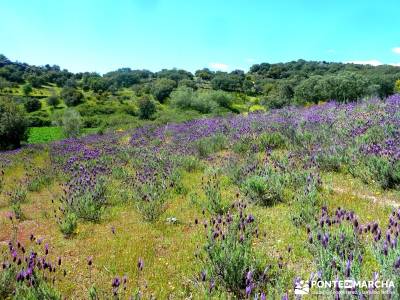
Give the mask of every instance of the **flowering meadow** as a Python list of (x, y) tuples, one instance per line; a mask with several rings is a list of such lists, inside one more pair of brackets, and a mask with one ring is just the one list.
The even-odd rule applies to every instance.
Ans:
[[(199, 119), (185, 122), (146, 126), (129, 130), (63, 140), (47, 144), (33, 145), (0, 154), (0, 299), (301, 299), (316, 299), (316, 293), (326, 293), (328, 299), (369, 299), (375, 294), (384, 299), (400, 299), (400, 246), (398, 242), (400, 225), (400, 95), (394, 95), (384, 100), (374, 99), (348, 103), (329, 102), (307, 107), (291, 107), (264, 112)], [(307, 296), (295, 295), (295, 286), (301, 282), (347, 280), (392, 280), (395, 286), (382, 289), (378, 286), (343, 288), (312, 288)]]

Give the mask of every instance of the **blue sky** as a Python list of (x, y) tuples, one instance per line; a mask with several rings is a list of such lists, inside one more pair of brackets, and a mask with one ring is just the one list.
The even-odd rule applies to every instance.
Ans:
[(39, 65), (48, 64), (57, 64), (72, 71), (95, 71), (103, 73), (120, 67), (143, 68), (153, 71), (175, 67), (192, 71), (205, 67), (224, 70), (242, 69), (247, 70), (253, 63), (290, 61), (300, 59), (348, 62), (352, 61), (393, 64), (400, 64), (400, 35), (399, 0), (378, 1), (374, 0), (279, 0), (272, 1), (262, 0), (63, 0), (0, 0), (0, 52), (11, 59)]

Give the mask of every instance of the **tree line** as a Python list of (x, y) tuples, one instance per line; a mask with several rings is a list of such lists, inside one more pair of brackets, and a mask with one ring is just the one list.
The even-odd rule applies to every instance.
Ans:
[(219, 90), (243, 94), (260, 98), (262, 104), (274, 108), (288, 105), (331, 100), (344, 101), (356, 100), (365, 97), (378, 97), (383, 98), (398, 91), (399, 82), (396, 89), (396, 81), (400, 79), (400, 67), (387, 65), (377, 66), (299, 60), (286, 63), (278, 63), (274, 64), (264, 63), (253, 65), (248, 72), (236, 70), (230, 72), (212, 71), (206, 68), (192, 72), (178, 69), (164, 69), (158, 72), (152, 72), (148, 70), (135, 70), (128, 68), (122, 68), (102, 75), (88, 72), (73, 73), (56, 65), (34, 66), (25, 63), (13, 62), (0, 54), (0, 93), (8, 88), (23, 84), (38, 88), (47, 84), (54, 84), (65, 89), (64, 94), (72, 106), (79, 104), (82, 98), (77, 90), (90, 91), (103, 95), (114, 94), (122, 88), (132, 88), (138, 95), (145, 94), (152, 94), (156, 100), (162, 103), (168, 98), (172, 91), (181, 86), (189, 87), (194, 90), (201, 89)]

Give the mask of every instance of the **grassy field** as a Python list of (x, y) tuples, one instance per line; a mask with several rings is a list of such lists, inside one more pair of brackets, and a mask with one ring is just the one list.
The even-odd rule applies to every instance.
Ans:
[[(388, 103), (361, 103), (358, 108), (337, 106), (335, 111), (336, 129), (329, 131), (324, 129), (332, 108), (331, 104), (298, 110), (295, 118), (279, 125), (281, 114), (287, 116), (289, 111), (225, 118), (215, 118), (158, 126), (151, 126), (33, 147), (28, 147), (18, 152), (2, 153), (0, 161), (4, 173), (0, 201), (0, 242), (7, 257), (7, 241), (18, 242), (41, 253), (45, 244), (49, 245), (48, 259), (55, 261), (61, 256), (62, 263), (54, 274), (55, 283), (49, 285), (67, 298), (85, 299), (96, 294), (101, 299), (110, 299), (115, 293), (121, 300), (140, 293), (144, 298), (171, 299), (222, 299), (266, 296), (269, 300), (284, 297), (294, 298), (293, 282), (297, 277), (306, 280), (318, 271), (328, 280), (333, 266), (322, 266), (324, 256), (346, 266), (350, 253), (362, 253), (362, 257), (356, 256), (348, 272), (357, 278), (372, 278), (375, 271), (389, 277), (392, 265), (383, 266), (374, 250), (382, 246), (390, 214), (399, 208), (400, 193), (397, 185), (387, 187), (371, 166), (366, 167), (371, 156), (353, 152), (354, 148), (366, 144), (368, 130), (339, 143), (332, 142), (363, 118), (382, 116), (380, 123), (368, 122), (371, 128), (393, 124), (393, 116), (385, 113), (394, 108)], [(57, 127), (36, 129), (31, 132), (31, 143), (36, 143), (59, 139), (61, 133)], [(320, 228), (326, 210), (333, 221), (339, 208), (352, 215), (348, 227), (345, 217), (337, 228), (328, 221)], [(78, 225), (68, 235), (60, 231), (60, 222), (73, 211), (78, 217)], [(229, 216), (238, 217), (241, 236), (215, 228), (229, 226)], [(345, 250), (344, 259), (336, 252), (335, 235), (345, 234), (351, 244), (342, 243)], [(374, 243), (366, 228), (376, 222), (382, 230), (382, 239)], [(222, 273), (231, 269), (240, 277), (235, 285), (224, 281)], [(26, 198), (17, 201), (9, 194), (17, 184), (26, 192)], [(297, 130), (293, 141), (289, 140), (289, 127), (299, 118), (305, 122)], [(319, 232), (329, 233), (328, 248), (316, 238)], [(347, 267), (336, 269), (335, 277), (346, 278)], [(332, 152), (332, 144), (343, 150), (339, 160)], [(40, 245), (29, 241), (31, 233), (44, 240)], [(260, 270), (267, 270), (267, 280), (260, 279)], [(115, 279), (123, 281), (125, 275), (128, 282), (115, 285)], [(217, 245), (224, 245), (223, 251), (216, 254)], [(89, 199), (104, 201), (99, 207)], [(85, 198), (78, 208), (72, 203)], [(250, 270), (253, 284), (246, 283)], [(397, 246), (389, 251), (395, 259)], [(96, 192), (99, 187), (104, 188), (104, 194)], [(314, 294), (303, 299), (316, 299)], [(217, 265), (217, 257), (225, 257)], [(241, 226), (252, 229), (246, 232)]]
[(62, 139), (63, 137), (62, 128), (58, 127), (33, 127), (29, 129), (28, 138), (27, 142), (30, 144), (44, 143)]

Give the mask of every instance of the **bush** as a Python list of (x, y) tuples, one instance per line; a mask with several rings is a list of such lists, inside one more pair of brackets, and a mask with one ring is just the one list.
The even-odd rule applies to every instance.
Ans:
[(201, 273), (200, 278), (203, 281), (209, 281), (211, 286), (210, 291), (212, 291), (214, 285), (234, 294), (236, 299), (245, 299), (250, 298), (250, 295), (258, 294), (262, 290), (266, 289), (271, 273), (270, 267), (264, 269), (253, 248), (253, 241), (257, 234), (254, 217), (246, 214), (244, 208), (246, 204), (238, 202), (235, 205), (236, 212), (229, 213), (224, 216), (213, 217), (209, 223), (209, 228), (207, 236), (207, 241), (203, 248), (205, 253), (200, 258), (204, 264), (204, 269)]
[(22, 91), (25, 96), (28, 96), (32, 93), (33, 89), (31, 84), (29, 83), (27, 83), (22, 86)]
[(1, 97), (0, 100), (0, 149), (3, 150), (8, 149), (12, 149), (20, 146), (21, 142), (25, 140), (27, 136), (28, 122), (24, 113), (10, 98), (5, 98)]
[(146, 98), (141, 98), (143, 99), (140, 99), (138, 104), (139, 108), (139, 118), (142, 119), (150, 119), (152, 116), (156, 111), (156, 106), (155, 102), (150, 99)]
[(70, 213), (66, 213), (63, 217), (58, 220), (58, 224), (61, 232), (65, 237), (69, 237), (75, 234), (78, 225), (76, 216), (74, 213), (68, 212)]
[(220, 91), (209, 91), (205, 93), (205, 97), (209, 99), (209, 101), (211, 101), (215, 102), (221, 107), (228, 108), (232, 105), (233, 101), (233, 99), (232, 95), (226, 92)]
[(394, 284), (394, 288), (389, 288), (389, 298), (391, 298), (390, 296), (398, 297), (400, 294), (400, 247), (398, 244), (398, 231), (397, 226), (400, 219), (400, 215), (394, 210), (390, 216), (387, 223), (389, 224), (386, 232), (385, 237), (381, 238), (381, 233), (385, 228), (380, 229), (376, 222), (373, 226), (374, 242), (369, 247), (375, 258), (379, 266), (379, 275), (382, 280), (391, 280)]
[(165, 100), (170, 94), (176, 86), (176, 82), (173, 80), (165, 78), (161, 78), (156, 80), (151, 89), (151, 91), (153, 95), (159, 102), (163, 103)]
[(317, 155), (316, 156), (316, 161), (320, 170), (324, 171), (333, 172), (338, 172), (341, 170), (342, 166), (343, 158), (340, 154), (332, 152), (330, 153), (327, 151), (322, 152)]
[(84, 97), (82, 93), (78, 90), (72, 87), (64, 87), (61, 92), (61, 96), (64, 100), (65, 104), (70, 107), (71, 106), (75, 106), (83, 102)]
[(23, 188), (19, 189), (14, 189), (9, 195), (9, 204), (11, 207), (16, 219), (20, 220), (24, 218), (22, 211), (21, 206), (27, 199), (27, 190)]
[(239, 140), (233, 145), (233, 151), (242, 155), (247, 153), (251, 150), (254, 143), (253, 138), (247, 135), (243, 136), (241, 136)]
[(256, 203), (260, 204), (264, 206), (269, 206), (277, 203), (283, 201), (284, 197), (283, 190), (284, 192), (284, 179), (283, 175), (274, 172), (270, 172), (267, 176), (254, 175), (246, 179), (242, 187), (247, 197), (252, 201)]
[(100, 127), (103, 123), (103, 118), (99, 116), (90, 116), (88, 117), (83, 117), (82, 119), (84, 128), (96, 128)]
[(311, 252), (315, 257), (317, 268), (320, 273), (320, 279), (329, 281), (334, 280), (339, 280), (352, 279), (356, 281), (360, 280), (361, 271), (361, 267), (365, 253), (364, 247), (361, 237), (359, 220), (354, 212), (343, 210), (338, 208), (334, 215), (328, 215), (327, 209), (323, 206), (321, 215), (318, 222), (315, 227), (311, 226), (308, 227), (310, 248)]
[(210, 95), (211, 92), (199, 92), (201, 91), (197, 92), (193, 100), (191, 105), (193, 109), (198, 111), (202, 113), (210, 113), (214, 111), (218, 106), (218, 105), (213, 99)]
[(33, 112), (39, 110), (41, 107), (41, 103), (38, 99), (28, 97), (30, 98), (26, 98), (24, 102), (24, 106), (27, 112)]
[(278, 132), (272, 132), (270, 133), (263, 133), (259, 136), (259, 140), (260, 146), (264, 149), (276, 149), (283, 148), (286, 146), (287, 142), (286, 138), (280, 133)]
[(400, 161), (390, 161), (385, 158), (381, 157), (374, 156), (370, 156), (366, 159), (365, 163), (367, 167), (372, 175), (372, 179), (380, 184), (382, 188), (386, 189), (393, 188), (400, 186)]
[(193, 108), (192, 104), (194, 96), (194, 93), (192, 88), (184, 86), (180, 86), (177, 90), (173, 91), (171, 95), (171, 104), (181, 109), (191, 109)]
[(291, 212), (293, 224), (296, 226), (303, 226), (309, 224), (313, 224), (317, 214), (320, 209), (320, 200), (318, 194), (318, 180), (314, 175), (310, 174), (307, 179), (307, 184), (304, 191), (297, 191), (294, 200), (293, 200)]
[(79, 136), (81, 131), (82, 123), (81, 117), (79, 113), (75, 110), (71, 109), (67, 109), (64, 113), (62, 120), (62, 123), (63, 131), (66, 137), (73, 137), (75, 138)]
[(221, 91), (198, 91), (194, 92), (192, 88), (184, 86), (181, 86), (175, 91), (171, 95), (171, 103), (175, 106), (181, 109), (192, 109), (198, 111), (202, 113), (210, 113), (214, 111), (219, 107), (229, 108), (233, 102), (231, 94)]
[(227, 211), (229, 207), (229, 203), (223, 200), (222, 193), (221, 195), (220, 181), (216, 174), (213, 174), (206, 182), (202, 184), (202, 188), (206, 197), (206, 203), (208, 211), (212, 214), (222, 215)]
[(59, 97), (54, 93), (52, 93), (46, 100), (47, 104), (52, 107), (55, 107), (59, 105), (60, 101)]
[(134, 198), (137, 208), (142, 215), (144, 220), (151, 222), (153, 222), (159, 219), (161, 215), (165, 212), (166, 208), (166, 203), (168, 196), (169, 191), (169, 187), (166, 181), (158, 177), (154, 177), (146, 182), (137, 181), (134, 186), (135, 188), (134, 194), (135, 192)]
[(193, 172), (198, 170), (202, 170), (204, 167), (203, 163), (196, 157), (194, 156), (184, 156), (184, 157), (180, 159), (182, 167), (185, 171), (189, 172)]
[(51, 124), (51, 122), (49, 114), (45, 111), (37, 111), (28, 115), (28, 122), (30, 127), (41, 127), (50, 126)]
[[(35, 245), (35, 238), (32, 234), (30, 245), (23, 245), (21, 241), (10, 241), (8, 247), (10, 248), (6, 251), (3, 251), (4, 260), (2, 270), (0, 273), (0, 299), (22, 299), (37, 300), (41, 299), (52, 300), (62, 300), (61, 295), (54, 287), (54, 279), (61, 277), (60, 271), (61, 259), (54, 261), (50, 261), (50, 257), (47, 255), (49, 250), (48, 245), (44, 246), (45, 251), (38, 251)], [(36, 240), (37, 244), (42, 243)]]
[(209, 156), (210, 154), (215, 153), (222, 150), (226, 147), (227, 143), (227, 139), (224, 135), (220, 134), (217, 134), (217, 135), (200, 139), (199, 140), (195, 142), (195, 147), (200, 158), (205, 158)]
[(53, 179), (53, 175), (50, 168), (37, 168), (30, 170), (26, 175), (27, 180), (26, 183), (28, 191), (33, 192), (37, 192), (41, 190), (42, 188), (50, 185)]
[(107, 201), (106, 194), (106, 183), (103, 177), (96, 178), (96, 176), (92, 174), (86, 174), (86, 172), (81, 172), (83, 173), (76, 177), (69, 183), (69, 187), (66, 191), (66, 195), (61, 199), (64, 205), (63, 209), (66, 215), (73, 213), (75, 216), (86, 221), (98, 222), (102, 214)]

